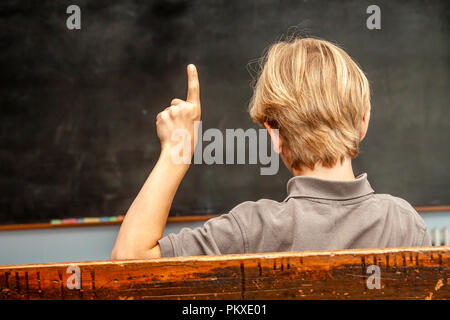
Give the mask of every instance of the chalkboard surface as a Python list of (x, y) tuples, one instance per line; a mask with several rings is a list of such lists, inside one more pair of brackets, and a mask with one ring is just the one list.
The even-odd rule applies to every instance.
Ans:
[[(401, 197), (418, 206), (450, 204), (450, 187), (449, 40), (449, 6), (447, 1), (376, 1), (381, 10), (381, 30), (368, 30), (366, 9), (373, 1), (280, 1), (270, 0), (210, 1), (200, 0), (178, 1), (48, 1), (1, 1), (0, 6), (0, 105), (1, 109), (0, 162), (0, 224), (43, 222), (59, 218), (121, 215), (125, 213), (158, 158), (159, 142), (155, 133), (155, 116), (176, 97), (185, 99), (186, 89), (185, 67), (189, 62), (197, 65), (200, 77), (203, 128), (258, 128), (248, 117), (246, 107), (251, 96), (252, 64), (270, 44), (292, 30), (338, 43), (356, 59), (368, 76), (373, 90), (372, 117), (368, 135), (362, 144), (360, 156), (354, 161), (355, 173), (367, 172), (373, 188), (379, 193), (388, 193)], [(274, 176), (260, 176), (260, 165), (193, 165), (181, 185), (174, 201), (171, 215), (197, 215), (223, 213), (243, 201), (264, 198), (283, 200), (290, 175), (280, 162), (280, 172)], [(81, 8), (81, 30), (68, 30), (66, 8), (75, 3)]]

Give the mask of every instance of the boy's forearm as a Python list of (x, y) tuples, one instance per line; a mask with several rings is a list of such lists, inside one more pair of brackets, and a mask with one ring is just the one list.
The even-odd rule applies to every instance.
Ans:
[(152, 256), (151, 252), (157, 245), (158, 241), (163, 235), (164, 230), (167, 218), (175, 193), (189, 166), (188, 164), (176, 164), (172, 162), (169, 152), (162, 151), (159, 159), (128, 211), (123, 221), (113, 250), (111, 255), (111, 259), (135, 259), (148, 258)]

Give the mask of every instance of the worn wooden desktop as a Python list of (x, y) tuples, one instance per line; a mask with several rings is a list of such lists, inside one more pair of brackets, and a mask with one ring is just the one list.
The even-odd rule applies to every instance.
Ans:
[[(450, 246), (437, 247), (351, 250), (322, 252), (287, 252), (237, 255), (167, 258), (142, 261), (129, 261), (113, 262), (109, 261), (0, 266), (0, 299), (450, 299)], [(371, 273), (366, 270), (372, 265), (380, 266), (381, 289), (368, 289), (367, 280)], [(80, 289), (68, 289), (67, 280), (72, 274), (67, 272), (69, 267), (74, 265), (79, 267), (81, 278)]]

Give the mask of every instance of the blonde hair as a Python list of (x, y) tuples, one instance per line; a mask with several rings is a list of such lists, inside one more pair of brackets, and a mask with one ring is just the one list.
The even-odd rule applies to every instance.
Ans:
[(339, 159), (343, 161), (345, 156), (356, 157), (359, 151), (361, 121), (366, 110), (370, 109), (370, 90), (368, 81), (363, 72), (344, 50), (327, 41), (311, 38), (305, 38), (279, 42), (271, 46), (263, 59), (264, 65), (254, 88), (254, 93), (249, 105), (249, 111), (253, 120), (262, 125), (265, 121), (278, 130), (284, 144), (289, 148), (291, 167), (299, 169), (303, 166), (314, 169), (315, 164), (319, 162), (326, 167), (333, 167)]

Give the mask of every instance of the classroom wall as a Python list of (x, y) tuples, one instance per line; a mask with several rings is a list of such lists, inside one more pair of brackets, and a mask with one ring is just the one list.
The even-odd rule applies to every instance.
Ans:
[[(108, 260), (114, 243), (119, 230), (120, 225), (110, 225), (106, 226), (74, 227), (39, 229), (17, 230), (0, 231), (0, 265), (56, 262), (81, 261)], [(189, 227), (193, 228), (202, 226), (204, 222), (201, 221), (197, 222), (185, 222), (167, 223), (164, 235), (174, 232), (178, 232), (182, 227)]]
[[(119, 225), (111, 225), (107, 226), (77, 227), (19, 230), (0, 231), (0, 265), (77, 261), (109, 260), (109, 256), (119, 229)], [(420, 213), (429, 229), (446, 227), (450, 228), (450, 211), (448, 212), (436, 212)], [(202, 226), (204, 222), (200, 221), (198, 222), (184, 222), (168, 223), (165, 231), (165, 235), (178, 232), (181, 228), (186, 227), (194, 228)]]

